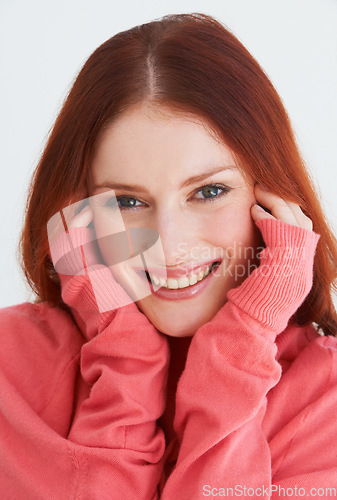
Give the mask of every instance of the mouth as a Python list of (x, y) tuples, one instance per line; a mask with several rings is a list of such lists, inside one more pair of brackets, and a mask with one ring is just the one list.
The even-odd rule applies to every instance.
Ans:
[(219, 267), (223, 261), (219, 260), (212, 263), (205, 273), (199, 273), (198, 277), (193, 277), (189, 281), (188, 285), (186, 279), (178, 283), (179, 280), (168, 279), (167, 281), (162, 280), (160, 283), (155, 283), (147, 271), (143, 271), (142, 275), (150, 285), (150, 287), (152, 294), (160, 298), (168, 300), (182, 300), (194, 297), (200, 293), (215, 277), (215, 272)]
[[(208, 269), (203, 272), (199, 272), (198, 274), (194, 274), (195, 278), (189, 280), (187, 276), (184, 276), (184, 280), (179, 284), (180, 277), (179, 279), (170, 279), (165, 280), (161, 279), (160, 281), (155, 277), (151, 277), (148, 271), (144, 272), (149, 283), (156, 286), (163, 287), (169, 290), (174, 289), (181, 289), (185, 288), (192, 287), (199, 282), (203, 280), (211, 273), (220, 266), (221, 262), (220, 260), (212, 263)], [(190, 273), (190, 276), (193, 276), (193, 273)], [(190, 282), (187, 284), (187, 280)]]

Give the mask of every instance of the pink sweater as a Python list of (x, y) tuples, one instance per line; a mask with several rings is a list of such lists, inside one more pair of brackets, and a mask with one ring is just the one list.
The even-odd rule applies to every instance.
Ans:
[[(337, 488), (336, 408), (337, 400), (337, 338), (319, 336), (313, 325), (299, 327), (290, 319), (312, 288), (313, 261), (319, 234), (277, 220), (265, 219), (257, 223), (267, 246), (260, 254), (260, 264), (242, 284), (228, 293), (228, 300), (211, 321), (199, 328), (192, 338), (170, 339), (159, 332), (133, 302), (110, 312), (99, 313), (87, 275), (61, 276), (63, 300), (71, 307), (74, 317), (45, 303), (33, 304), (28, 302), (0, 309), (0, 348), (0, 499), (36, 500), (87, 499), (140, 500), (187, 500), (218, 496), (265, 498), (286, 498), (298, 496), (329, 498)], [(112, 291), (102, 280), (102, 295), (108, 295)]]

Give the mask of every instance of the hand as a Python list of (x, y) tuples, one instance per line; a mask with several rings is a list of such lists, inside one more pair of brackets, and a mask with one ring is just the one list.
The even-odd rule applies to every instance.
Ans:
[(94, 215), (92, 208), (90, 204), (86, 204), (80, 211), (76, 210), (77, 203), (65, 208), (65, 210), (70, 209), (67, 220), (68, 229), (82, 227), (86, 227), (93, 221)]
[(85, 287), (89, 280), (81, 280), (83, 276), (88, 275), (95, 297), (99, 312), (113, 311), (125, 305), (133, 304), (134, 300), (128, 295), (123, 287), (116, 281), (110, 268), (104, 264), (97, 242), (95, 230), (89, 226), (95, 217), (92, 208), (88, 203), (83, 209), (83, 200), (65, 207), (62, 211), (57, 213), (49, 220), (47, 225), (51, 259), (54, 265), (55, 270), (59, 274), (62, 286), (62, 297), (67, 304), (71, 306), (72, 297), (68, 296), (67, 287), (72, 275), (78, 278), (78, 291), (81, 283)]
[(260, 210), (256, 204), (251, 207), (251, 212), (252, 218), (256, 221), (268, 218), (277, 219), (281, 220), (286, 223), (296, 226), (298, 226), (311, 231), (313, 230), (313, 224), (310, 218), (305, 215), (301, 209), (296, 203), (282, 199), (282, 198), (256, 184), (254, 187), (254, 191), (257, 202), (267, 208), (272, 213), (268, 213), (265, 209)]
[(56, 213), (48, 222), (47, 227), (51, 258), (53, 262), (55, 269), (58, 273), (74, 275), (91, 265), (101, 263), (101, 258), (97, 243), (94, 229), (88, 227), (94, 217), (93, 210), (88, 203), (83, 209), (83, 204), (81, 200), (66, 207), (60, 212)]
[[(289, 320), (305, 300), (312, 287), (314, 274), (313, 270), (315, 251), (320, 235), (313, 231), (313, 225), (311, 219), (307, 217), (296, 203), (288, 201), (256, 185), (254, 189), (256, 200), (266, 209), (258, 210), (256, 205), (251, 207), (251, 215), (261, 232), (265, 248), (258, 254), (260, 263), (239, 287), (229, 290), (227, 298), (252, 317), (268, 328), (272, 328), (277, 333), (281, 333), (286, 327)], [(284, 226), (280, 224), (258, 223), (267, 219), (284, 222)]]
[(87, 204), (81, 207), (82, 200), (68, 206), (63, 209), (50, 218), (47, 225), (49, 244), (52, 245), (57, 238), (66, 231), (68, 232), (71, 228), (87, 227), (93, 219), (94, 215), (91, 206)]

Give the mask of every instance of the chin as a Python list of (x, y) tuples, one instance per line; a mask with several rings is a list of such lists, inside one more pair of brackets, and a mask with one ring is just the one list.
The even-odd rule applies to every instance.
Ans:
[[(212, 319), (219, 309), (219, 306), (202, 317), (194, 317), (193, 322), (191, 319), (192, 315), (184, 313), (185, 314), (171, 314), (173, 313), (168, 311), (162, 313), (159, 318), (158, 311), (152, 311), (147, 307), (143, 307), (142, 301), (138, 301), (136, 304), (138, 308), (149, 320), (153, 324), (157, 330), (166, 335), (172, 337), (190, 337), (194, 335), (200, 327)], [(171, 319), (175, 317), (175, 320)]]
[(168, 336), (173, 337), (179, 338), (184, 337), (191, 337), (196, 333), (197, 329), (190, 330), (192, 329), (190, 328), (180, 329), (180, 330), (165, 328), (159, 329), (161, 328), (156, 327), (160, 332)]
[(148, 311), (146, 307), (142, 307), (141, 301), (137, 301), (136, 304), (138, 308), (148, 319), (154, 326), (158, 331), (168, 336), (175, 337), (182, 337), (193, 336), (197, 329), (191, 323), (187, 324), (172, 324), (172, 322), (163, 318), (158, 318), (158, 314), (152, 314)]

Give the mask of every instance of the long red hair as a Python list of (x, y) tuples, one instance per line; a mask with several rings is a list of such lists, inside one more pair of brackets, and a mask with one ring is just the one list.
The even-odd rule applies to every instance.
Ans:
[(95, 50), (81, 69), (60, 111), (30, 183), (24, 222), (18, 249), (20, 264), (25, 277), (36, 296), (35, 303), (45, 301), (54, 307), (68, 308), (61, 298), (60, 280), (48, 256), (47, 222), (52, 215), (70, 203), (88, 197), (87, 182), (95, 145), (100, 133), (124, 111), (132, 106), (146, 101), (155, 106), (168, 108), (175, 112), (192, 113), (209, 124), (216, 137), (232, 149), (242, 171), (279, 196), (297, 203), (313, 222), (313, 230), (321, 235), (315, 255), (313, 286), (308, 296), (294, 315), (294, 319), (300, 326), (313, 322), (327, 335), (337, 335), (337, 316), (331, 293), (337, 290), (337, 241), (322, 210), (316, 190), (299, 152), (288, 116), (277, 92), (261, 67), (236, 37), (214, 18), (201, 13), (170, 15), (116, 34)]

